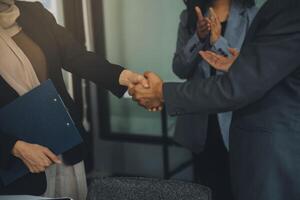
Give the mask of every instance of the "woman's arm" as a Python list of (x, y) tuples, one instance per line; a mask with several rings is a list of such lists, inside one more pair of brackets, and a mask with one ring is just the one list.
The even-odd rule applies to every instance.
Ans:
[(119, 97), (123, 96), (127, 89), (128, 88), (121, 85), (127, 83), (132, 83), (132, 80), (136, 80), (141, 81), (144, 86), (146, 85), (145, 81), (147, 80), (143, 78), (144, 77), (125, 69), (121, 66), (109, 63), (107, 60), (100, 56), (95, 53), (86, 51), (84, 47), (78, 42), (76, 40), (70, 32), (63, 27), (57, 24), (52, 14), (48, 11), (39, 3), (37, 3), (45, 17), (46, 22), (48, 23), (51, 28), (53, 34), (54, 34), (58, 44), (61, 57), (63, 64), (63, 68), (72, 73), (84, 79), (90, 80), (99, 85), (111, 91), (115, 95)]
[(191, 36), (188, 32), (187, 27), (186, 29), (187, 16), (187, 12), (185, 11), (181, 14), (179, 27), (178, 29), (178, 33), (177, 46), (175, 55), (173, 59), (173, 71), (179, 78), (186, 79), (190, 77), (193, 73), (194, 70), (197, 65), (197, 64), (201, 59), (198, 54), (199, 51), (204, 49), (205, 47), (209, 45), (209, 38), (208, 38), (203, 41), (200, 40), (197, 33), (196, 33)]

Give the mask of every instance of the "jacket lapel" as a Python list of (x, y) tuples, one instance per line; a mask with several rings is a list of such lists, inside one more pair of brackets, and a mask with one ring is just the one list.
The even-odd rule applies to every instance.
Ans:
[(227, 25), (225, 33), (225, 37), (229, 43), (229, 45), (233, 48), (240, 50), (245, 38), (249, 25), (249, 21), (247, 17), (246, 9), (242, 8), (240, 5), (236, 4), (232, 4), (230, 14)]

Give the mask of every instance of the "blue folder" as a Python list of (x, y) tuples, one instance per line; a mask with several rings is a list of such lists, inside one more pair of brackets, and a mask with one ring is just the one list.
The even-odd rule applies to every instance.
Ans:
[[(20, 97), (0, 110), (0, 134), (3, 133), (15, 136), (21, 140), (31, 143), (41, 145), (49, 148), (54, 154), (59, 155), (79, 144), (82, 143), (82, 139), (61, 98), (55, 88), (51, 80), (48, 80), (38, 87), (26, 94)], [(0, 177), (4, 185), (12, 183), (18, 179), (29, 173), (29, 171), (22, 161), (16, 158), (13, 158), (10, 163), (10, 168), (7, 170), (0, 170)]]

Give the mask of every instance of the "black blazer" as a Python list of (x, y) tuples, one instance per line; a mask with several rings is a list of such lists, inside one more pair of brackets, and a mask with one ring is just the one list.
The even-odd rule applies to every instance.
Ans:
[(239, 57), (227, 74), (204, 80), (197, 80), (181, 84), (169, 83), (164, 85), (164, 94), (166, 106), (169, 113), (175, 115), (180, 115), (196, 113), (216, 113), (234, 110), (233, 118), (230, 131), (230, 154), (232, 174), (233, 190), (236, 200), (298, 200), (300, 196), (300, 75), (300, 0), (269, 0), (258, 13), (247, 35)]
[[(53, 16), (40, 3), (16, 2), (20, 10), (21, 14), (18, 22), (28, 36), (41, 47), (46, 57), (50, 78), (54, 83), (58, 91), (62, 97), (72, 116), (77, 126), (81, 131), (81, 135), (86, 143), (86, 133), (83, 128), (81, 122), (81, 115), (72, 99), (69, 95), (65, 86), (62, 74), (62, 68), (80, 77), (91, 81), (109, 90), (116, 96), (120, 97), (125, 93), (126, 88), (118, 84), (119, 76), (123, 69), (122, 67), (111, 64), (103, 58), (93, 53), (85, 51), (84, 47), (76, 41), (70, 33), (65, 29), (57, 24)], [(0, 194), (24, 194), (39, 195), (44, 193), (46, 186), (45, 173), (39, 174), (30, 174), (5, 188), (0, 183)], [(12, 157), (11, 152), (14, 145), (18, 138), (10, 137), (1, 132), (0, 137), (0, 168), (4, 169), (9, 168), (10, 160)], [(0, 108), (18, 98), (18, 94), (0, 77)], [(63, 155), (65, 162), (72, 165), (84, 159), (86, 152), (85, 144), (81, 144)]]

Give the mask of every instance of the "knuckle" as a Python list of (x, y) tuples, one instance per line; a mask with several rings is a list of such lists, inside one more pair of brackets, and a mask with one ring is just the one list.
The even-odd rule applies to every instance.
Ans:
[(43, 150), (47, 152), (50, 151), (47, 147), (43, 147)]

